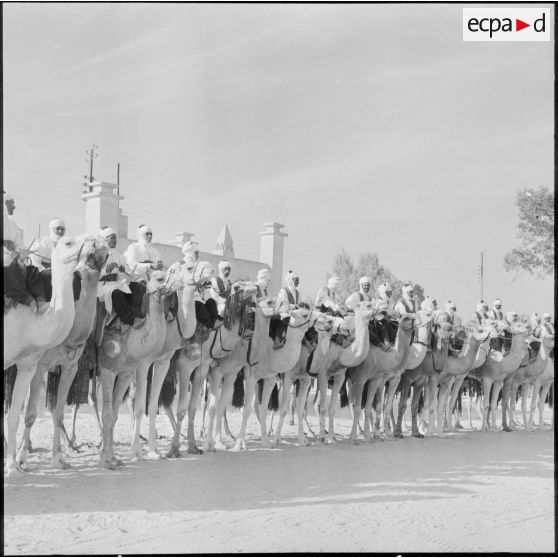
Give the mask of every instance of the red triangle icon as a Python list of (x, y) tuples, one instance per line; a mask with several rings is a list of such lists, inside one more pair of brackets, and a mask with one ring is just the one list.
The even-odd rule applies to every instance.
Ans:
[(516, 31), (519, 31), (528, 27), (530, 27), (530, 24), (526, 23), (525, 22), (521, 20), (516, 18)]

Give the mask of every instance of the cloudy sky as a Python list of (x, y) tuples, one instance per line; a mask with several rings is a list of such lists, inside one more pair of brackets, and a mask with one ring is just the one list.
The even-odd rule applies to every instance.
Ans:
[(478, 267), (481, 250), (485, 253), (485, 298), (503, 297), (505, 309), (539, 313), (553, 308), (553, 282), (522, 275), (516, 279), (502, 271), (503, 254), (516, 244), (515, 192), (522, 187), (553, 186), (553, 42), (463, 43), (461, 5), (424, 5), (38, 4), (4, 4), (4, 176), (6, 189), (16, 198), (16, 219), (29, 242), (55, 216), (65, 217), (70, 233), (83, 231), (84, 206), (80, 198), (88, 146), (100, 145), (94, 174), (97, 179), (115, 181), (117, 161), (121, 163), (122, 207), (130, 219), (130, 237), (140, 222), (152, 224), (156, 241), (166, 242), (178, 231), (194, 232), (204, 250), (211, 250), (223, 223), (229, 223), (237, 256), (257, 260), (261, 222), (274, 220), (287, 225), (285, 268), (300, 272), (302, 291), (316, 293), (341, 247), (354, 256), (372, 250), (400, 279), (413, 279), (439, 300), (455, 299), (460, 313), (470, 312), (479, 298)]

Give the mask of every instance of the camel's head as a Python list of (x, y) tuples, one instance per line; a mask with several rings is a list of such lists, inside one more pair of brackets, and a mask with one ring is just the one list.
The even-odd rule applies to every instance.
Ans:
[(154, 293), (159, 292), (162, 294), (170, 290), (168, 284), (169, 278), (171, 274), (167, 272), (160, 270), (156, 270), (148, 272), (147, 293)]
[(520, 334), (524, 334), (528, 335), (531, 331), (531, 327), (528, 323), (514, 322), (513, 323), (509, 325), (508, 329), (511, 331), (512, 335)]
[(257, 306), (261, 311), (266, 318), (271, 318), (274, 313), (274, 302), (273, 298), (269, 297), (264, 297), (257, 302)]
[(93, 246), (93, 239), (85, 235), (74, 237), (64, 236), (58, 241), (56, 246), (52, 251), (51, 258), (53, 271), (56, 269), (66, 270), (68, 269), (73, 270), (77, 267), (78, 262), (90, 255), (94, 249)]
[(241, 293), (244, 300), (246, 300), (252, 297), (257, 294), (257, 286), (254, 282), (248, 281), (237, 281), (232, 284), (231, 293), (236, 291)]
[(355, 317), (359, 317), (365, 321), (370, 321), (374, 315), (376, 311), (376, 309), (373, 303), (368, 301), (359, 302), (354, 308)]
[(418, 311), (417, 310), (416, 316), (417, 314), (417, 324), (420, 325), (424, 325), (428, 323), (434, 319), (434, 314), (432, 310), (432, 309), (427, 307), (426, 309), (422, 309)]
[(451, 336), (453, 329), (452, 325), (449, 321), (449, 315), (445, 312), (440, 312), (436, 317), (434, 321), (434, 332), (437, 336), (440, 341), (447, 341)]
[(290, 317), (290, 322), (288, 326), (298, 328), (304, 326), (310, 323), (310, 319), (312, 311), (306, 308), (299, 308), (289, 311)]
[(335, 321), (335, 319), (333, 316), (317, 311), (313, 311), (313, 315), (315, 316), (315, 321), (314, 326), (317, 331), (326, 333), (331, 332)]
[(484, 319), (481, 326), (478, 328), (479, 332), (482, 332), (480, 337), (482, 342), (488, 338), (493, 339), (498, 337), (499, 335), (498, 325), (497, 321), (490, 319)]
[(181, 267), (181, 272), (185, 285), (190, 285), (201, 286), (210, 282), (214, 275), (214, 269), (209, 262), (202, 261), (195, 264), (192, 269), (188, 269), (184, 266)]
[(405, 316), (401, 316), (399, 319), (399, 324), (398, 326), (401, 330), (409, 332), (413, 327), (413, 320), (411, 317)]
[(84, 268), (94, 270), (100, 272), (108, 259), (110, 252), (110, 248), (102, 237), (85, 234), (76, 236), (77, 241), (83, 241), (83, 246), (80, 259), (77, 266), (79, 269)]

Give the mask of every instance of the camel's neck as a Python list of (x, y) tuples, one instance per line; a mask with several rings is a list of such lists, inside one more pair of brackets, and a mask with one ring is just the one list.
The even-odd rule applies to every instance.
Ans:
[(349, 347), (342, 349), (339, 355), (340, 364), (345, 367), (351, 367), (360, 364), (366, 357), (370, 348), (368, 328), (368, 320), (356, 314), (355, 317), (355, 338)]
[(462, 357), (450, 357), (456, 368), (455, 372), (459, 373), (461, 372), (465, 372), (471, 368), (476, 358), (479, 348), (481, 344), (480, 339), (476, 338), (472, 335), (469, 335), (466, 349)]
[(477, 368), (483, 365), (485, 361), (490, 348), (491, 337), (486, 338), (479, 346), (475, 360), (472, 367)]
[(256, 313), (254, 329), (252, 340), (253, 355), (251, 355), (251, 361), (253, 362), (261, 360), (264, 356), (268, 349), (268, 343), (272, 343), (268, 333), (269, 333), (270, 318), (267, 318), (259, 307), (256, 307)]
[(181, 302), (178, 317), (180, 323), (182, 335), (185, 339), (189, 339), (195, 333), (197, 322), (195, 312), (195, 299), (196, 285), (186, 285), (179, 290), (179, 295)]
[(525, 332), (521, 333), (513, 334), (510, 352), (502, 360), (502, 366), (505, 371), (514, 371), (519, 367), (524, 356), (526, 350), (524, 341), (529, 333)]
[(97, 298), (97, 290), (100, 274), (98, 270), (86, 269), (80, 270), (81, 282), (81, 291), (79, 299), (75, 303), (75, 311), (74, 324), (68, 338), (77, 342), (87, 339), (91, 332), (95, 318)]
[(278, 350), (273, 350), (273, 343), (271, 340), (267, 345), (268, 349), (267, 354), (269, 366), (269, 370), (279, 373), (285, 372), (291, 369), (296, 363), (300, 355), (302, 339), (307, 330), (307, 327), (294, 327), (289, 325), (286, 337), (286, 341), (284, 347)]
[(310, 371), (313, 373), (318, 371), (325, 367), (328, 359), (328, 354), (331, 338), (331, 332), (324, 332), (318, 331), (318, 343), (316, 348), (314, 352), (314, 356), (311, 364)]
[(73, 291), (72, 285), (74, 268), (66, 267), (62, 269), (57, 269), (57, 267), (53, 265), (52, 272), (52, 296), (50, 304), (50, 309), (56, 313), (62, 311), (67, 311), (70, 307), (74, 308)]
[(405, 330), (401, 327), (399, 327), (397, 333), (395, 344), (394, 360), (393, 367), (398, 368), (405, 362), (409, 353), (410, 348), (410, 344), (411, 330)]

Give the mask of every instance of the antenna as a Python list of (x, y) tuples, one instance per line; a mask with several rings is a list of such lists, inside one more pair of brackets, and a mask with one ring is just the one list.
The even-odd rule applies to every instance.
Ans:
[(479, 277), (480, 287), (480, 292), (481, 296), (480, 300), (484, 300), (484, 284), (483, 286), (484, 278), (484, 252), (481, 252), (480, 255)]
[(89, 165), (89, 175), (84, 175), (84, 178), (88, 180), (88, 184), (89, 183), (93, 182), (94, 178), (93, 173), (93, 163), (94, 159), (98, 156), (97, 150), (100, 149), (98, 145), (93, 144), (90, 150), (87, 150), (86, 153), (88, 155), (88, 159), (85, 160)]
[(119, 195), (120, 177), (120, 164), (118, 161), (117, 166), (117, 194)]

